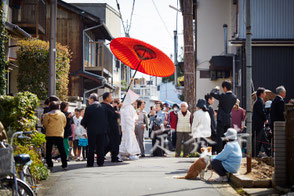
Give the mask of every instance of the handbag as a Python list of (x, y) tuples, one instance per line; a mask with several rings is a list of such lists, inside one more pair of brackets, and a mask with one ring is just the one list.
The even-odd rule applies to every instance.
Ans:
[(79, 141), (79, 146), (85, 147), (88, 146), (88, 139), (84, 138), (80, 138)]

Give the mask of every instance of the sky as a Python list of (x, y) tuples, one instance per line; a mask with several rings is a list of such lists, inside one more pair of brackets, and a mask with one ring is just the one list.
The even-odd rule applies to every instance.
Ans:
[[(130, 37), (138, 39), (146, 42), (156, 47), (164, 52), (169, 57), (173, 56), (174, 52), (174, 39), (173, 32), (176, 28), (176, 17), (177, 11), (169, 7), (170, 5), (177, 8), (177, 0), (136, 0), (134, 10), (130, 31)], [(130, 21), (130, 17), (132, 8), (133, 0), (117, 0), (120, 5), (121, 13), (125, 24)], [(181, 12), (178, 12), (178, 54), (181, 55), (181, 49), (180, 49), (183, 45), (183, 21)], [(107, 3), (112, 7), (117, 10), (116, 0), (64, 0), (65, 2), (72, 3)], [(158, 13), (156, 10), (155, 5), (157, 7)], [(122, 37), (123, 35), (123, 27), (122, 30)], [(172, 57), (173, 62), (175, 57)]]

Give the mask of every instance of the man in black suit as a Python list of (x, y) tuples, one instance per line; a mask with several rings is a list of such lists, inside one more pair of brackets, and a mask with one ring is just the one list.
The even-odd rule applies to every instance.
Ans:
[(285, 106), (284, 99), (286, 96), (286, 90), (284, 86), (280, 86), (276, 88), (276, 92), (277, 96), (276, 97), (273, 101), (271, 107), (270, 118), (271, 122), (271, 128), (274, 132), (274, 122), (277, 121), (285, 121), (284, 113), (285, 109)]
[(87, 161), (87, 167), (93, 167), (94, 161), (94, 151), (96, 148), (97, 160), (97, 165), (99, 166), (103, 166), (104, 162), (104, 151), (105, 147), (107, 144), (107, 133), (109, 124), (108, 123), (108, 118), (106, 109), (102, 105), (98, 103), (98, 96), (96, 93), (92, 93), (89, 98), (89, 102), (90, 106), (87, 107), (85, 111), (84, 117), (81, 122), (81, 125), (84, 126), (87, 131), (88, 139), (88, 143), (89, 149)]
[(269, 142), (265, 135), (264, 124), (265, 126), (266, 120), (266, 115), (263, 100), (266, 95), (265, 89), (261, 87), (260, 86), (257, 90), (256, 94), (257, 98), (253, 106), (252, 124), (253, 136), (252, 134), (253, 140), (252, 138), (253, 145), (253, 149), (252, 153), (253, 157), (254, 157), (258, 156), (261, 148), (261, 146), (263, 146), (268, 157), (269, 156), (271, 155)]
[(101, 104), (106, 109), (108, 117), (108, 121), (109, 125), (108, 130), (108, 134), (109, 142), (105, 150), (105, 155), (109, 152), (111, 152), (111, 161), (114, 162), (121, 162), (123, 161), (118, 158), (120, 141), (119, 128), (118, 123), (119, 115), (115, 110), (110, 104), (112, 101), (112, 95), (108, 92), (107, 92), (103, 94), (103, 101)]
[(231, 111), (237, 100), (237, 98), (235, 94), (233, 94), (232, 89), (232, 82), (227, 80), (222, 83), (222, 86), (224, 93), (220, 94), (219, 91), (219, 87), (214, 88), (211, 92), (210, 95), (219, 101), (219, 106), (217, 117), (217, 153), (221, 152), (223, 148), (223, 144), (222, 137), (224, 137), (224, 133), (228, 130), (227, 129), (231, 127)]
[(216, 123), (215, 118), (215, 114), (213, 109), (211, 105), (213, 105), (214, 101), (214, 99), (210, 94), (206, 94), (208, 95), (205, 95), (206, 105), (208, 109), (208, 113), (209, 113), (211, 121), (211, 140), (215, 142), (215, 143), (212, 147), (212, 151), (213, 153), (217, 151), (216, 144), (217, 140)]

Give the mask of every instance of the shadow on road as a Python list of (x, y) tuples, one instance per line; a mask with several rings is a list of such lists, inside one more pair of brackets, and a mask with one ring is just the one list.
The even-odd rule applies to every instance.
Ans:
[(184, 169), (180, 169), (176, 171), (172, 171), (164, 174), (168, 175), (172, 175), (179, 174), (185, 175), (186, 174), (188, 170)]
[(195, 162), (195, 161), (190, 160), (187, 160), (183, 161), (179, 161), (176, 163), (191, 163), (191, 164)]
[(155, 193), (151, 194), (141, 195), (142, 196), (153, 196), (162, 195), (166, 195), (174, 193), (180, 193), (190, 191), (202, 189), (213, 189), (213, 187), (196, 187), (198, 188), (183, 189), (171, 191), (163, 192)]
[[(69, 162), (67, 169), (67, 171), (79, 169), (86, 168), (89, 168), (85, 166), (87, 165), (86, 161), (81, 161), (83, 162)], [(120, 166), (124, 165), (128, 165), (130, 163), (125, 162), (117, 163), (113, 163), (109, 161), (106, 161), (103, 166), (104, 167)], [(60, 172), (64, 172), (65, 170), (60, 166), (54, 166), (52, 172), (55, 173)], [(95, 164), (94, 162), (94, 167), (99, 167)]]

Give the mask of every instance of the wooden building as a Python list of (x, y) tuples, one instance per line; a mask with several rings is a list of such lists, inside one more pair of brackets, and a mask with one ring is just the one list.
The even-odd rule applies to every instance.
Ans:
[[(63, 45), (67, 45), (70, 49), (72, 53), (72, 57), (69, 80), (69, 96), (87, 97), (92, 92), (98, 93), (98, 88), (102, 94), (105, 91), (109, 91), (113, 88), (111, 84), (112, 80), (113, 55), (105, 44), (105, 40), (111, 41), (112, 37), (105, 25), (101, 23), (99, 18), (73, 5), (64, 2), (60, 0), (58, 0), (57, 9), (57, 41)], [(46, 35), (46, 39), (49, 40), (50, 28), (50, 7), (47, 5), (46, 16), (46, 24), (47, 28)]]
[[(95, 92), (101, 94), (106, 91), (110, 91), (113, 89), (112, 82), (112, 77), (114, 61), (113, 55), (106, 44), (106, 40), (111, 41), (112, 37), (104, 23), (101, 22), (100, 18), (81, 9), (73, 5), (58, 0), (57, 11), (57, 41), (63, 45), (67, 45), (71, 51), (72, 55), (69, 79), (69, 96), (87, 97), (90, 93)], [(6, 15), (7, 19), (7, 28), (13, 39), (10, 39), (9, 44), (16, 47), (9, 46), (8, 53), (10, 63), (16, 60), (17, 40), (27, 37), (33, 37), (48, 41), (50, 33), (50, 11), (49, 0), (22, 0), (20, 4), (18, 1), (9, 1), (5, 6), (7, 11)], [(16, 80), (18, 71), (17, 66), (13, 66), (7, 76), (9, 83), (7, 93), (18, 93)]]

